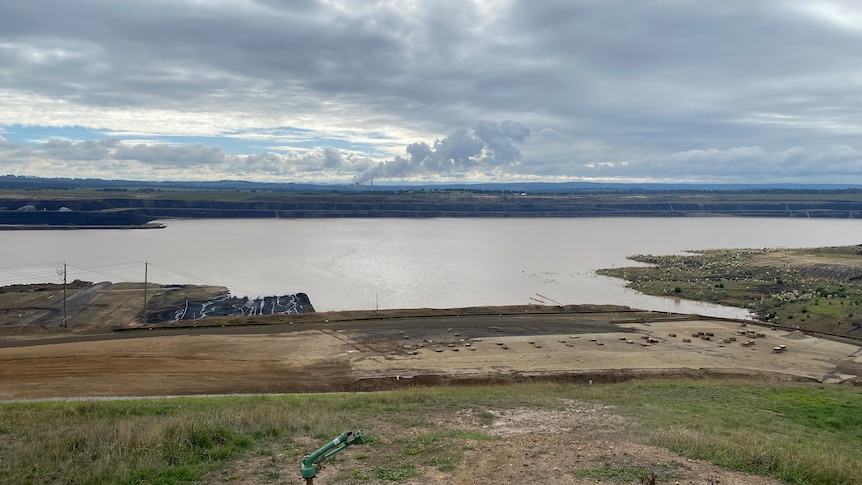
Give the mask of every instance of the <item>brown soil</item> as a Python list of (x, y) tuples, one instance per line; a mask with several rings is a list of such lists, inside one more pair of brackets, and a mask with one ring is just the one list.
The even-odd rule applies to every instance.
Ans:
[[(66, 298), (64, 303), (64, 289), (62, 284), (13, 285), (0, 288), (0, 337), (23, 335), (64, 336), (70, 334), (94, 333), (110, 331), (112, 327), (140, 325), (144, 299), (142, 283), (90, 283), (77, 280), (68, 284), (65, 292)], [(149, 315), (157, 314), (166, 307), (180, 305), (187, 299), (205, 299), (229, 292), (225, 287), (189, 285), (172, 286), (148, 284), (147, 307)], [(67, 319), (67, 328), (61, 328), (65, 311)]]
[[(773, 375), (781, 378), (830, 382), (859, 382), (859, 375), (845, 373), (859, 369), (862, 359), (859, 346), (763, 328), (713, 320), (678, 320), (637, 323), (612, 313), (501, 316), (491, 315), (330, 323), (144, 331), (29, 341), (19, 339), (0, 341), (0, 399), (63, 397), (171, 395), (227, 393), (304, 392), (389, 389), (417, 385), (505, 382), (542, 379), (614, 381), (645, 375), (667, 376), (712, 374), (737, 375)], [(736, 333), (753, 329), (765, 336), (747, 338)], [(699, 332), (714, 334), (709, 340), (690, 336)], [(785, 344), (787, 351), (778, 354), (772, 349)], [(733, 336), (738, 340), (726, 343), (721, 340)], [(750, 346), (741, 345), (746, 339), (755, 342)]]

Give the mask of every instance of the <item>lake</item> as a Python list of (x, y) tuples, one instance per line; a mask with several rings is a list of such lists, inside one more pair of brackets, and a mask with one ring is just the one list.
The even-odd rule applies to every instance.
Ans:
[(537, 293), (564, 304), (617, 304), (652, 310), (703, 314), (727, 317), (746, 317), (744, 310), (668, 298), (650, 297), (625, 288), (623, 281), (596, 275), (596, 269), (632, 265), (625, 257), (635, 254), (677, 254), (689, 249), (834, 246), (862, 243), (862, 219), (732, 218), (704, 218), (354, 219), (319, 219), (167, 220), (161, 230), (0, 231), (0, 284), (63, 281), (58, 272), (66, 261), (69, 280), (108, 281), (143, 281), (146, 260), (149, 282), (223, 285), (240, 297), (305, 292), (318, 311), (341, 310), (528, 304)]

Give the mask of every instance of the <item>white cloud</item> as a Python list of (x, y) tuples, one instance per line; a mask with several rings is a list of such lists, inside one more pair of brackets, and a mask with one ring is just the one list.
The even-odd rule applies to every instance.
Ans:
[(858, 34), (862, 34), (862, 8), (857, 1), (840, 1), (820, 0), (815, 2), (802, 0), (796, 2), (792, 5), (802, 12), (826, 23), (831, 26), (836, 26), (854, 32)]
[(848, 146), (836, 146), (815, 152), (799, 147), (781, 151), (770, 152), (756, 145), (722, 150), (694, 150), (650, 156), (640, 159), (617, 163), (600, 163), (587, 165), (581, 173), (584, 177), (592, 179), (609, 180), (624, 178), (633, 181), (664, 181), (673, 180), (687, 182), (739, 183), (767, 182), (810, 183), (816, 179), (822, 183), (851, 183), (862, 174), (862, 152)]

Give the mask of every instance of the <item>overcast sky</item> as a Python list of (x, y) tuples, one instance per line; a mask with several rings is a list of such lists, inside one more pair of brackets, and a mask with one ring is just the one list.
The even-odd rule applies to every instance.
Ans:
[(394, 0), (390, 1), (242, 0), (25, 0), (0, 2), (0, 174), (163, 180), (238, 179), (281, 182), (585, 181), (862, 183), (862, 3), (857, 0)]

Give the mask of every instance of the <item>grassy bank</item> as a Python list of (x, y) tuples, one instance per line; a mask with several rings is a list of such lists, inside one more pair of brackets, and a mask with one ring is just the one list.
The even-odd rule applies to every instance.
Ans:
[[(605, 430), (601, 421), (592, 429), (571, 430), (587, 438), (593, 436), (656, 445), (727, 467), (772, 476), (800, 484), (852, 484), (862, 479), (862, 390), (856, 388), (726, 381), (645, 381), (610, 385), (577, 386), (549, 384), (418, 389), (384, 393), (215, 398), (187, 398), (122, 401), (0, 403), (0, 483), (190, 483), (215, 476), (271, 483), (297, 480), (299, 459), (345, 430), (366, 429), (367, 446), (338, 456), (338, 473), (330, 483), (368, 483), (397, 482), (431, 470), (446, 474), (462, 465), (465, 453), (478, 441), (493, 440), (480, 425), (491, 422), (494, 410), (520, 408), (564, 411), (571, 400), (612, 406), (612, 413), (628, 423), (623, 430)], [(466, 412), (479, 418), (479, 424), (460, 425), (450, 417)], [(263, 464), (257, 468), (234, 467), (243, 460)]]
[(736, 249), (697, 251), (690, 255), (673, 255), (665, 256), (639, 255), (629, 258), (651, 266), (606, 269), (599, 273), (629, 280), (629, 286), (646, 294), (706, 301), (750, 309), (762, 320), (782, 325), (858, 337), (862, 337), (862, 287), (859, 283), (862, 272), (862, 248), (854, 246), (802, 249)]

